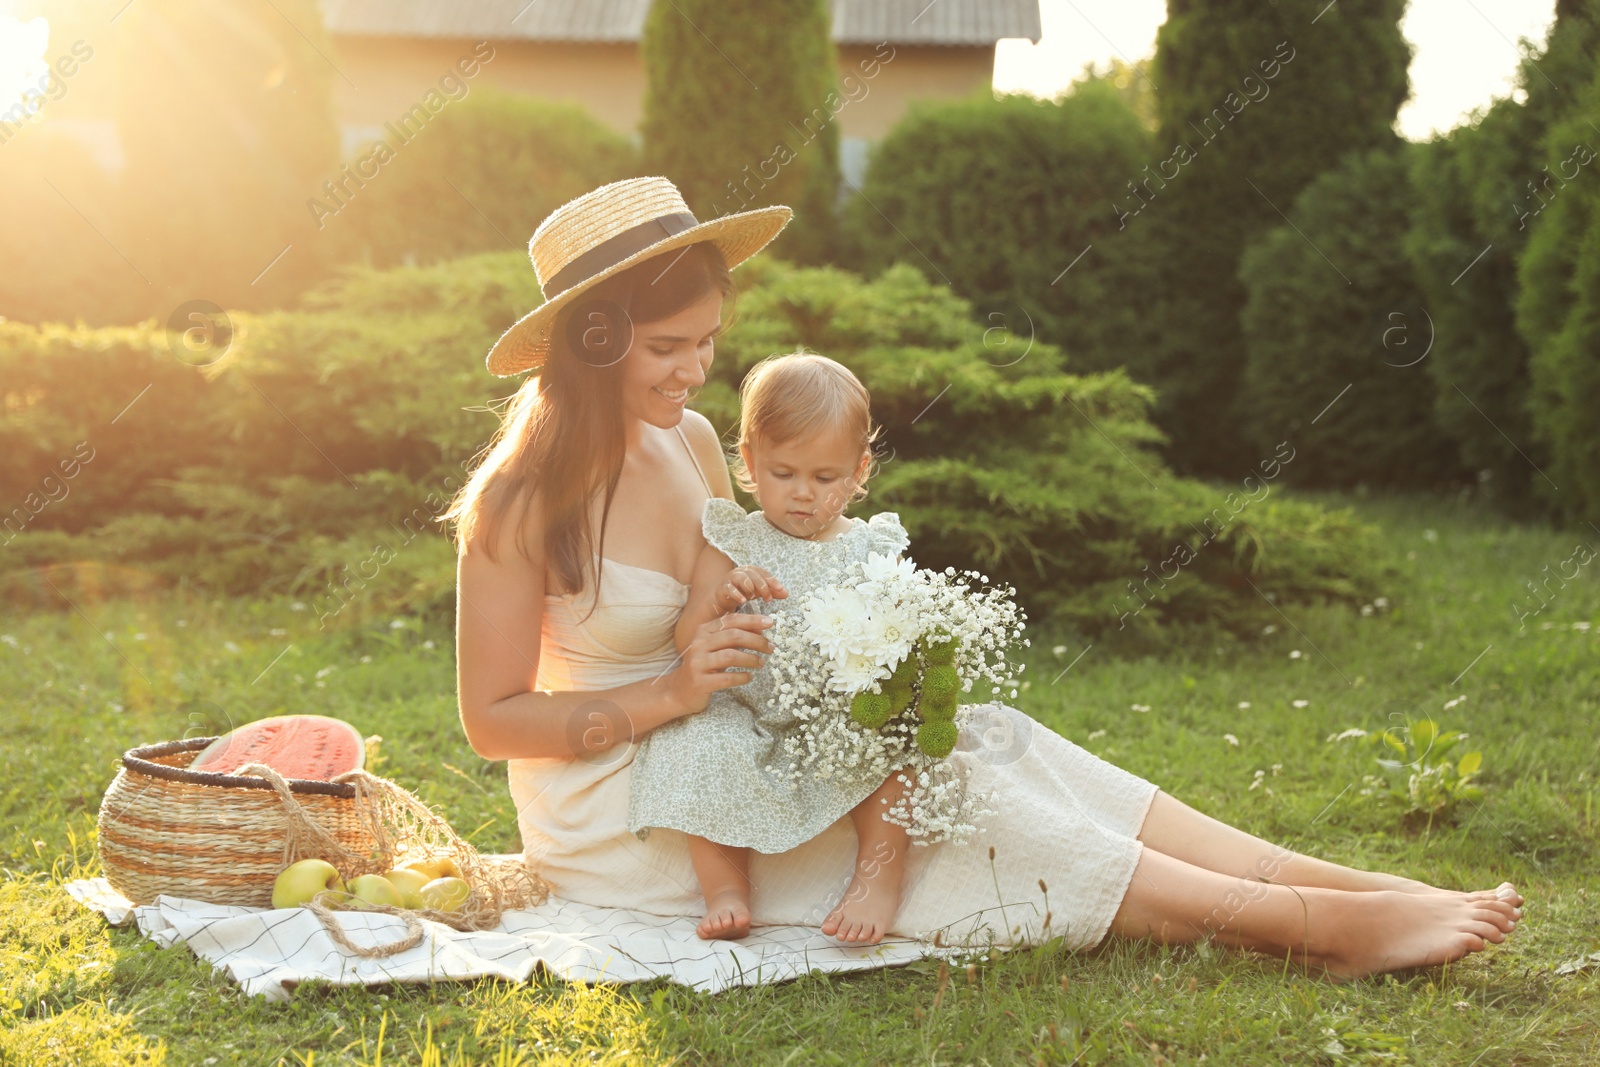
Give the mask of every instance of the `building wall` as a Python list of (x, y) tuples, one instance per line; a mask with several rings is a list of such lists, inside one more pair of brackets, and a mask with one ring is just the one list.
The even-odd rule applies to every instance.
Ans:
[[(579, 103), (612, 128), (631, 133), (640, 119), (645, 78), (634, 44), (556, 44), (502, 40), (491, 42), (493, 55), (466, 84), (469, 88), (487, 84), (502, 90)], [(470, 62), (485, 50), (474, 40), (373, 37), (338, 37), (334, 60), (345, 77), (335, 81), (335, 108), (347, 151), (414, 106), (464, 59)]]
[[(842, 105), (837, 115), (842, 140), (859, 145), (881, 138), (915, 98), (960, 96), (991, 82), (993, 47), (881, 45), (841, 46), (839, 53)], [(642, 115), (645, 80), (636, 45), (494, 41), (493, 56), (468, 83), (581, 104), (602, 121), (621, 132), (635, 134)], [(336, 107), (347, 150), (411, 109), (464, 59), (471, 61), (477, 43), (471, 40), (370, 37), (337, 37), (334, 60), (343, 76), (335, 80)]]

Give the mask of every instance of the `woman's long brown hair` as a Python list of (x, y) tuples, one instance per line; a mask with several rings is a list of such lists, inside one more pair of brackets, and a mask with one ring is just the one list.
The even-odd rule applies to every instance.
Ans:
[[(439, 520), (456, 522), (455, 543), (459, 554), (476, 541), (492, 560), (497, 531), (515, 509), (518, 550), (529, 559), (525, 526), (529, 504), (538, 493), (545, 519), (543, 545), (547, 561), (565, 590), (582, 591), (592, 555), (603, 554), (604, 529), (625, 459), (625, 427), (620, 386), (625, 359), (598, 366), (577, 356), (566, 343), (566, 315), (592, 298), (619, 303), (634, 324), (642, 326), (674, 315), (714, 291), (723, 294), (725, 320), (735, 289), (721, 252), (711, 242), (701, 242), (646, 260), (594, 286), (559, 315), (552, 326), (549, 357), (538, 375), (529, 377), (511, 398), (484, 458)], [(598, 540), (591, 528), (589, 503), (603, 487), (604, 497)], [(598, 602), (600, 575), (597, 568), (595, 598)]]

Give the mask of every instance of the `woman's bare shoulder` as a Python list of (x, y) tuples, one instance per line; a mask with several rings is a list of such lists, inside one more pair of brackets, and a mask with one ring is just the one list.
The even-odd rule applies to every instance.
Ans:
[(734, 494), (726, 455), (723, 450), (722, 442), (711, 422), (701, 413), (685, 408), (683, 419), (686, 437), (690, 442), (711, 486), (715, 496), (732, 499)]

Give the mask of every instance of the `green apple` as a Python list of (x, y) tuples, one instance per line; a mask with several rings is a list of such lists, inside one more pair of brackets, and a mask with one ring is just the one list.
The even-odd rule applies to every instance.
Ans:
[(455, 912), (466, 902), (471, 892), (471, 886), (461, 878), (448, 876), (432, 880), (421, 889), (421, 897), (426, 907), (448, 912)]
[(310, 857), (292, 864), (279, 873), (275, 880), (271, 899), (273, 909), (280, 909), (298, 907), (308, 902), (319, 892), (325, 889), (343, 891), (345, 887), (336, 868), (325, 860)]
[(389, 881), (399, 893), (402, 899), (402, 907), (410, 909), (423, 907), (420, 891), (430, 880), (426, 875), (413, 869), (402, 868), (389, 871), (383, 877)]
[(437, 854), (430, 857), (410, 860), (401, 864), (399, 869), (408, 869), (417, 871), (425, 875), (428, 880), (449, 877), (460, 878), (462, 873), (453, 858), (446, 854)]
[(347, 889), (356, 898), (348, 902), (351, 907), (364, 910), (373, 904), (398, 908), (403, 906), (400, 890), (382, 875), (368, 874), (353, 878), (348, 884)]

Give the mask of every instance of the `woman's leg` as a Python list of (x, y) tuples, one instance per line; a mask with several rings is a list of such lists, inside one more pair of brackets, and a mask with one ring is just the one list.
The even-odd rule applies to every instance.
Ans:
[[(1163, 792), (1157, 792), (1138, 837), (1148, 847), (1166, 855), (1219, 874), (1302, 887), (1312, 887), (1352, 891), (1395, 891), (1411, 893), (1446, 893), (1425, 883), (1389, 874), (1362, 871), (1299, 854), (1270, 843), (1203, 814)], [(1502, 898), (1519, 908), (1524, 898), (1507, 882), (1497, 890), (1458, 894), (1473, 899)]]
[(898, 771), (891, 774), (875, 792), (852, 809), (851, 816), (857, 834), (858, 850), (855, 873), (844, 895), (821, 923), (821, 931), (847, 943), (878, 943), (888, 932), (899, 909), (905, 864), (909, 847), (909, 836), (905, 828), (884, 819), (883, 813), (903, 800), (905, 787), (899, 776), (910, 771)]
[(1283, 957), (1345, 977), (1449, 962), (1483, 948), (1486, 942), (1502, 942), (1521, 914), (1509, 901), (1493, 898), (1479, 900), (1460, 895), (1372, 890), (1355, 892), (1337, 889), (1269, 884), (1196, 866), (1145, 847), (1111, 928), (1119, 936), (1152, 939), (1162, 943), (1186, 943), (1212, 935), (1227, 944)]
[(749, 850), (745, 848), (721, 845), (698, 836), (689, 835), (690, 856), (705, 899), (706, 913), (696, 930), (703, 939), (737, 939), (748, 935), (750, 927), (750, 903)]

